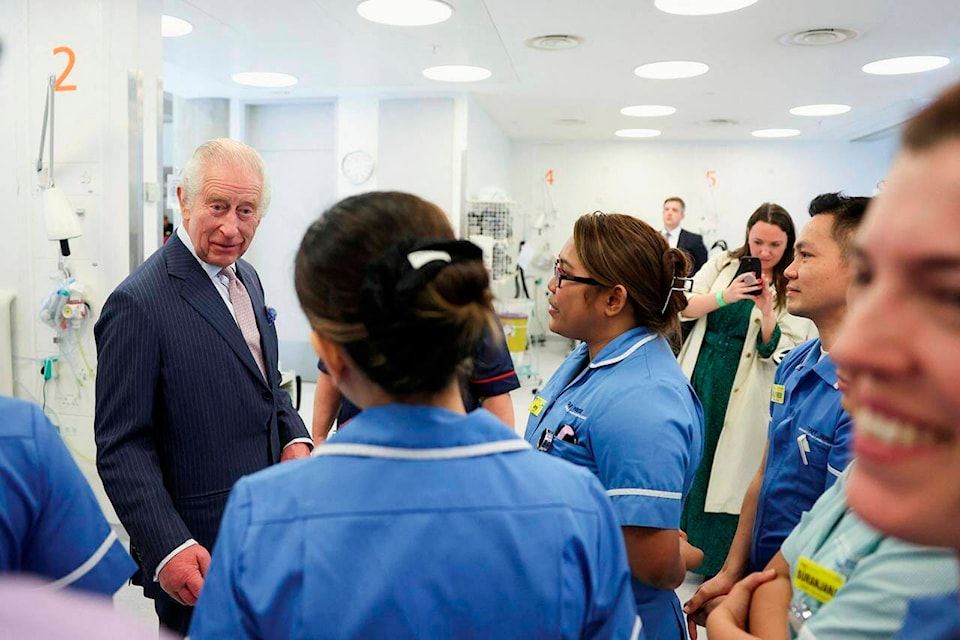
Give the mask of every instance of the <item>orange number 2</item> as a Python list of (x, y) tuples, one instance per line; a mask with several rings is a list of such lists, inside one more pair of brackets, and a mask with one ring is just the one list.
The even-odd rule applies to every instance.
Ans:
[(55, 82), (55, 91), (74, 91), (77, 89), (76, 85), (67, 85), (63, 83), (73, 68), (75, 63), (76, 57), (75, 53), (72, 48), (65, 46), (61, 46), (52, 50), (54, 55), (62, 53), (66, 53), (68, 57), (67, 64), (63, 71), (58, 77)]

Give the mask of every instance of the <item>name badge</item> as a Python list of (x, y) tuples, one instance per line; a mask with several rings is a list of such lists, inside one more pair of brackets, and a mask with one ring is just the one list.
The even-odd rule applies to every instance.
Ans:
[(800, 557), (796, 569), (793, 582), (794, 586), (815, 599), (821, 603), (828, 603), (846, 582), (844, 576), (828, 569), (806, 557)]
[(529, 410), (530, 413), (535, 416), (538, 417), (546, 405), (546, 401), (543, 397), (537, 396), (530, 405)]
[(779, 384), (775, 384), (772, 386), (771, 397), (771, 401), (778, 404), (783, 404), (785, 396), (785, 389), (784, 385)]

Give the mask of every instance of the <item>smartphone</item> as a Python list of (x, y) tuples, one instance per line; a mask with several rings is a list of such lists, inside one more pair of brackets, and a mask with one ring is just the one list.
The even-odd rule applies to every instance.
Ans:
[[(740, 258), (739, 267), (732, 281), (746, 273), (752, 273), (758, 283), (762, 283), (762, 271), (761, 262), (758, 257), (750, 256), (745, 256)], [(762, 286), (755, 291), (751, 291), (749, 295), (761, 295)]]

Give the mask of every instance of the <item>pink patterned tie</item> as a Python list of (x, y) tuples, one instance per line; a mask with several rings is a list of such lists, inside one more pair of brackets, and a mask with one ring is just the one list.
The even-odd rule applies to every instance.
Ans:
[(232, 268), (226, 267), (220, 271), (220, 275), (225, 276), (229, 282), (228, 290), (231, 303), (233, 307), (237, 322), (247, 345), (266, 381), (265, 366), (264, 366), (260, 342), (260, 335), (257, 325), (251, 301), (248, 293), (242, 282), (238, 279)]

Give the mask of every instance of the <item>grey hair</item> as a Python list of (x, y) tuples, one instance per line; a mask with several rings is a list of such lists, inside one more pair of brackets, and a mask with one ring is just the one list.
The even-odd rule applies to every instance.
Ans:
[(228, 138), (220, 138), (207, 141), (198, 147), (183, 169), (180, 185), (184, 203), (190, 205), (207, 167), (214, 164), (239, 166), (260, 176), (262, 185), (259, 214), (262, 218), (269, 208), (272, 192), (263, 159), (255, 149), (241, 142)]

